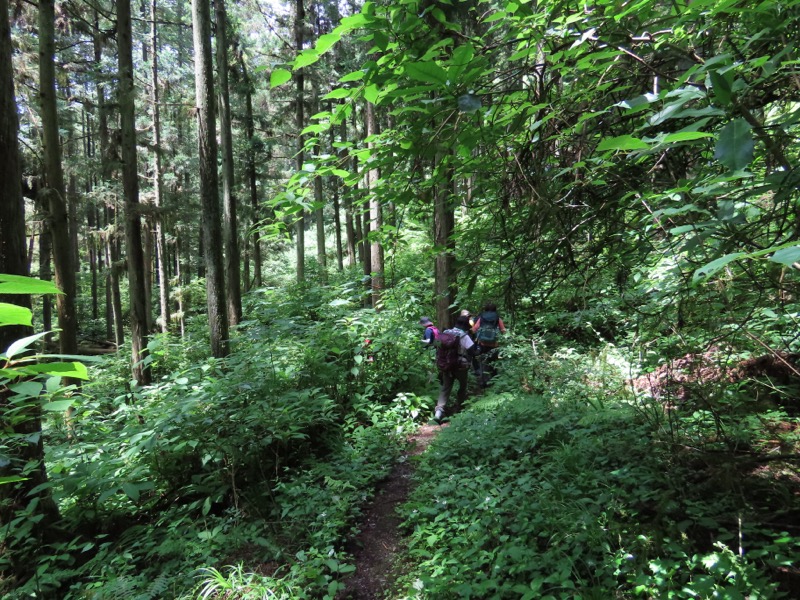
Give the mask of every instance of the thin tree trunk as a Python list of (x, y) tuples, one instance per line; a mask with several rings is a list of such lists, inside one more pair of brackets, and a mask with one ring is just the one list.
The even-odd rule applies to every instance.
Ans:
[[(337, 268), (340, 272), (344, 270), (343, 261), (343, 250), (341, 230), (341, 219), (340, 192), (339, 177), (334, 175), (330, 178), (332, 189), (332, 198), (334, 214), (334, 230), (335, 246), (337, 261)], [(331, 152), (337, 152), (334, 148), (335, 136), (334, 129), (332, 126), (329, 130), (329, 143)], [(328, 107), (329, 112), (333, 113), (333, 107), (330, 101)]]
[(195, 81), (198, 121), (198, 153), (200, 165), (200, 192), (202, 215), (202, 228), (206, 277), (207, 305), (212, 355), (216, 357), (228, 356), (229, 350), (227, 305), (225, 299), (225, 283), (222, 250), (223, 240), (220, 216), (217, 164), (216, 116), (215, 112), (211, 39), (211, 18), (208, 0), (192, 0), (193, 33), (195, 54)]
[(241, 320), (242, 315), (241, 294), (241, 279), (240, 275), (241, 261), (238, 237), (237, 212), (237, 201), (234, 190), (234, 173), (232, 131), (228, 74), (229, 74), (227, 23), (225, 0), (215, 0), (216, 18), (217, 70), (219, 77), (219, 99), (220, 131), (222, 163), (223, 211), (223, 228), (225, 246), (226, 293), (229, 326), (236, 326)]
[[(302, 170), (304, 159), (304, 140), (301, 132), (304, 127), (304, 70), (300, 69), (295, 72), (296, 82), (296, 93), (295, 102), (297, 138), (296, 157), (296, 168), (298, 172)], [(305, 279), (305, 223), (304, 214), (301, 210), (296, 226), (296, 277), (298, 283), (303, 283)], [(302, 51), (304, 40), (305, 12), (303, 0), (295, 0), (296, 11), (294, 24), (295, 42), (295, 49), (298, 54)]]
[(253, 231), (252, 235), (253, 243), (253, 267), (254, 275), (253, 280), (255, 288), (260, 288), (262, 284), (262, 269), (261, 236), (260, 229), (261, 223), (258, 199), (256, 166), (255, 159), (255, 133), (252, 96), (253, 87), (243, 56), (240, 60), (244, 82), (245, 96), (245, 130), (248, 143), (246, 157), (246, 175), (249, 188)]
[[(355, 264), (357, 259), (356, 248), (356, 238), (354, 224), (354, 219), (352, 201), (352, 191), (346, 191), (343, 197), (345, 212), (345, 225), (348, 265), (352, 268)], [(341, 141), (344, 145), (347, 139), (347, 120), (343, 119), (341, 125)], [(347, 154), (345, 149), (340, 149), (339, 154), (340, 163), (344, 165), (347, 159)]]
[[(372, 303), (373, 308), (379, 309), (384, 285), (384, 251), (380, 237), (383, 224), (383, 215), (377, 188), (380, 173), (377, 168), (370, 168), (367, 173), (367, 183), (369, 198), (370, 229), (374, 234), (370, 244), (371, 268)], [(367, 145), (370, 150), (374, 151), (376, 147), (374, 136), (378, 135), (378, 129), (375, 108), (372, 103), (367, 103), (366, 110), (366, 125)]]
[(158, 55), (157, 0), (151, 0), (150, 8), (151, 20), (151, 78), (152, 82), (151, 97), (153, 108), (154, 179), (154, 203), (156, 210), (155, 218), (156, 254), (158, 266), (159, 304), (160, 315), (159, 324), (162, 333), (168, 333), (170, 321), (168, 264), (163, 210), (162, 212), (164, 192), (161, 136), (160, 101)]
[(117, 0), (117, 33), (119, 80), (119, 101), (121, 132), (122, 177), (125, 202), (125, 218), (126, 248), (130, 303), (132, 354), (132, 375), (139, 385), (149, 384), (151, 376), (149, 366), (146, 362), (148, 324), (145, 280), (147, 275), (142, 244), (142, 230), (139, 201), (138, 168), (136, 141), (134, 95), (134, 76), (132, 50), (132, 32), (130, 0)]
[(56, 301), (60, 334), (60, 351), (65, 354), (75, 354), (77, 350), (76, 288), (75, 269), (72, 258), (73, 252), (70, 242), (65, 187), (61, 159), (58, 118), (56, 102), (54, 21), (55, 15), (53, 0), (40, 0), (39, 5), (39, 76), (43, 145), (43, 154), (46, 177), (46, 187), (43, 191), (49, 206), (49, 222), (52, 236), (55, 271), (55, 283), (63, 293), (58, 295)]

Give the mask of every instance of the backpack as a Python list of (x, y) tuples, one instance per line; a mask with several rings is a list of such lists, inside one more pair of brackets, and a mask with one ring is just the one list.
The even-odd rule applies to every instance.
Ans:
[(432, 337), (431, 342), (435, 342), (439, 339), (440, 333), (438, 329), (435, 326), (431, 325), (426, 328), (426, 329), (431, 331), (432, 333)]
[(466, 334), (459, 329), (448, 329), (439, 334), (436, 342), (437, 346), (436, 360), (438, 369), (445, 371), (452, 371), (464, 368), (464, 361), (461, 360), (461, 338)]
[(485, 312), (480, 315), (480, 325), (476, 337), (476, 341), (483, 344), (492, 344), (497, 341), (499, 328), (499, 316), (497, 312), (492, 311), (488, 312)]

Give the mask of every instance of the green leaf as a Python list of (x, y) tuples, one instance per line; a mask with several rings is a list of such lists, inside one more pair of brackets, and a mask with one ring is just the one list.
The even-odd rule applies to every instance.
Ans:
[(42, 407), (43, 411), (56, 412), (63, 412), (70, 408), (74, 403), (72, 399), (63, 399), (45, 403)]
[(405, 72), (408, 77), (417, 81), (443, 86), (445, 86), (448, 80), (446, 71), (434, 62), (417, 62), (415, 63), (409, 63), (405, 68)]
[(707, 132), (693, 131), (686, 131), (682, 132), (678, 132), (669, 134), (663, 138), (662, 143), (673, 143), (696, 140), (706, 138), (712, 138), (713, 134)]
[(336, 88), (324, 96), (323, 95), (323, 99), (339, 99), (351, 97), (353, 90), (346, 88)]
[(24, 371), (44, 374), (54, 376), (66, 377), (87, 380), (89, 379), (87, 368), (81, 362), (62, 362), (60, 363), (44, 363), (26, 366)]
[(373, 84), (372, 85), (366, 86), (364, 90), (364, 96), (367, 101), (373, 104), (377, 103), (379, 92), (377, 85)]
[(125, 482), (121, 484), (122, 490), (127, 494), (129, 498), (135, 502), (139, 500), (139, 487), (133, 483)]
[(296, 58), (293, 64), (293, 69), (297, 70), (310, 65), (318, 61), (320, 57), (320, 53), (313, 49), (307, 49), (300, 53)]
[(334, 45), (341, 39), (341, 33), (331, 32), (333, 33), (324, 34), (319, 37), (316, 44), (315, 48), (316, 52), (320, 55), (324, 53), (328, 50)]
[(46, 336), (50, 332), (44, 332), (22, 338), (12, 343), (4, 354), (9, 359), (24, 351), (32, 344), (38, 340)]
[(292, 75), (290, 71), (285, 69), (276, 69), (271, 72), (270, 78), (270, 86), (273, 88), (277, 87), (291, 80)]
[(0, 302), (0, 326), (9, 325), (17, 325), (32, 326), (32, 314), (31, 310), (25, 307), (14, 304), (4, 303)]
[(800, 262), (800, 246), (793, 246), (776, 251), (769, 260), (778, 263), (789, 266), (791, 266), (795, 263)]
[(723, 74), (720, 69), (710, 72), (710, 77), (715, 98), (721, 106), (726, 106), (731, 103), (732, 95), (733, 71), (728, 71)]
[(344, 83), (362, 80), (366, 73), (362, 70), (358, 70), (347, 74), (343, 76), (339, 79), (339, 82)]
[(738, 118), (726, 125), (720, 133), (715, 150), (715, 158), (730, 170), (735, 171), (746, 168), (752, 161), (754, 153), (754, 142), (751, 127), (743, 118)]
[(641, 139), (628, 135), (625, 135), (612, 138), (603, 139), (598, 146), (597, 151), (613, 150), (620, 150), (624, 151), (649, 149), (649, 145)]
[(716, 259), (696, 270), (693, 276), (693, 283), (695, 284), (707, 280), (714, 275), (728, 264), (745, 256), (748, 254), (741, 252), (736, 252)]
[(15, 395), (30, 398), (35, 398), (40, 395), (44, 386), (41, 383), (32, 381), (27, 381), (7, 386)]
[(0, 274), (0, 294), (58, 294), (62, 293), (53, 282), (41, 280), (40, 279), (17, 275)]
[(4, 476), (0, 478), (0, 485), (11, 483), (19, 482), (28, 480), (26, 478), (18, 476)]

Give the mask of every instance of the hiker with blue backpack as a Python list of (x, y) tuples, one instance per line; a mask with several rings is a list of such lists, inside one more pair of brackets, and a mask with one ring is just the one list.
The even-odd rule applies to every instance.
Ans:
[(440, 376), (440, 390), (434, 414), (434, 420), (440, 424), (444, 418), (446, 408), (454, 383), (458, 382), (457, 402), (459, 406), (466, 400), (469, 368), (472, 358), (478, 350), (478, 346), (474, 343), (468, 334), (470, 328), (469, 317), (459, 316), (455, 322), (454, 327), (440, 332), (436, 344), (437, 351), (436, 358)]
[(472, 327), (476, 343), (480, 349), (479, 356), (475, 373), (481, 387), (487, 387), (489, 379), (496, 374), (497, 370), (494, 364), (497, 360), (499, 355), (499, 333), (505, 333), (506, 329), (495, 304), (490, 302), (486, 304)]

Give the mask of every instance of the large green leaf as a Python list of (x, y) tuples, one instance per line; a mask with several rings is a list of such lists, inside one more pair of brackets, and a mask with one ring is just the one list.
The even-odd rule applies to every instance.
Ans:
[(707, 280), (730, 263), (739, 259), (747, 256), (747, 254), (743, 252), (736, 252), (720, 257), (697, 269), (693, 275), (693, 283), (695, 284)]
[(301, 52), (296, 58), (293, 64), (293, 69), (297, 70), (302, 68), (313, 64), (318, 61), (320, 57), (320, 53), (313, 49), (308, 49)]
[(650, 146), (643, 140), (630, 135), (624, 135), (611, 138), (603, 139), (598, 146), (598, 151), (615, 150), (629, 151), (634, 150), (649, 149)]
[(715, 158), (731, 171), (743, 169), (752, 162), (754, 154), (754, 141), (750, 124), (742, 118), (738, 118), (727, 124), (720, 133), (715, 150)]
[(800, 262), (800, 246), (797, 245), (776, 251), (770, 259), (771, 261), (790, 266), (794, 265), (796, 263)]
[(0, 274), (0, 294), (60, 294), (61, 292), (54, 283), (34, 278), (24, 276), (4, 274)]
[(32, 314), (31, 309), (13, 304), (5, 303), (0, 303), (0, 326), (9, 325), (17, 325), (32, 326)]
[(433, 61), (423, 62), (410, 63), (405, 66), (405, 71), (408, 77), (417, 81), (443, 86), (447, 85), (447, 73), (443, 68), (434, 62)]
[(44, 363), (27, 366), (23, 369), (28, 372), (85, 380), (89, 380), (88, 372), (86, 366), (79, 362), (62, 362), (58, 363)]
[(291, 80), (292, 75), (290, 71), (285, 69), (274, 69), (270, 76), (270, 86), (273, 88), (277, 87)]

